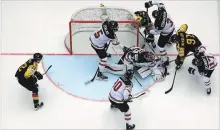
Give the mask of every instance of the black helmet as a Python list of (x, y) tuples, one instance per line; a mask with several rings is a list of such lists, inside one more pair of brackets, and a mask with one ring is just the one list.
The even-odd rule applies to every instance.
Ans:
[(118, 31), (119, 28), (118, 23), (118, 22), (111, 20), (113, 21), (109, 21), (108, 24), (109, 29), (115, 32)]
[(134, 73), (135, 72), (131, 69), (126, 70), (126, 73), (124, 74), (124, 78), (125, 77), (130, 80), (132, 80)]
[(42, 60), (43, 56), (41, 53), (36, 53), (33, 55), (33, 59), (37, 61), (38, 61)]
[(152, 17), (156, 19), (158, 16), (158, 10), (154, 10), (152, 13)]
[(172, 43), (176, 43), (180, 42), (180, 39), (177, 34), (175, 34), (171, 36), (170, 41)]

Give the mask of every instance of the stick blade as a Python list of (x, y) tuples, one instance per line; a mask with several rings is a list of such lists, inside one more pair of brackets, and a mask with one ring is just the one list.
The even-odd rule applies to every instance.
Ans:
[(88, 82), (87, 80), (84, 84), (86, 85), (92, 82), (90, 79)]

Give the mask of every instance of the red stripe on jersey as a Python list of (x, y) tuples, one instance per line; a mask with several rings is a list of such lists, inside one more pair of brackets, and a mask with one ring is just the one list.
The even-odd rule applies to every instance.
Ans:
[(131, 118), (125, 118), (125, 120), (131, 120)]
[(125, 113), (125, 117), (126, 116), (131, 116), (131, 114), (127, 114), (127, 115)]

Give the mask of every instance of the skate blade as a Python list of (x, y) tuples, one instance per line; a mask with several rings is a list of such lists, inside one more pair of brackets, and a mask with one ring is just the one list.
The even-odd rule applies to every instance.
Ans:
[(36, 111), (42, 108), (44, 105), (42, 105), (37, 108), (35, 108), (35, 112)]

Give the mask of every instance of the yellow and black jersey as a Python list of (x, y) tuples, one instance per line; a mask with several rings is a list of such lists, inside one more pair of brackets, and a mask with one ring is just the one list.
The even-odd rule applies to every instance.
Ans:
[(188, 34), (184, 32), (177, 32), (177, 34), (179, 37), (180, 41), (176, 44), (176, 48), (178, 52), (178, 56), (181, 58), (185, 57), (189, 52), (195, 52), (195, 50), (198, 46), (202, 45), (200, 41), (196, 36), (192, 34)]
[(38, 69), (38, 63), (33, 59), (29, 59), (29, 60), (20, 66), (17, 71), (15, 75), (15, 77), (28, 79), (34, 75), (34, 74)]

